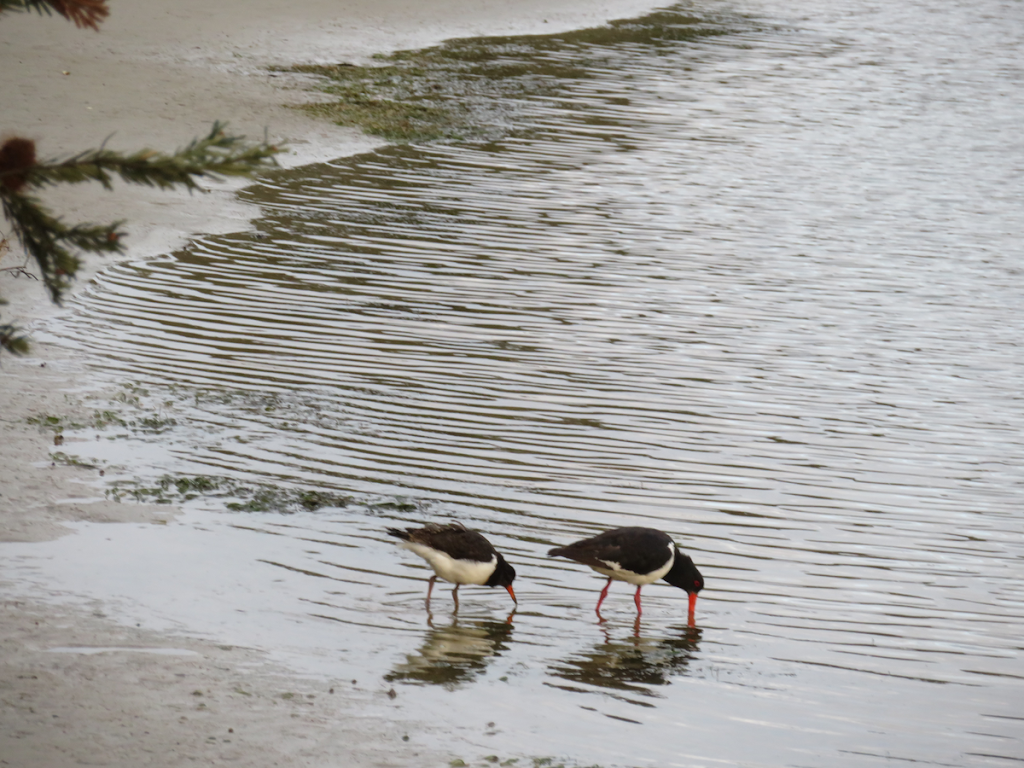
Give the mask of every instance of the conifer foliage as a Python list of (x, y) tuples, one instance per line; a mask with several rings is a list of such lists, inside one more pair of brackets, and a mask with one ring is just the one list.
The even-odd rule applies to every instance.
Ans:
[[(36, 268), (53, 301), (59, 304), (81, 264), (78, 253), (123, 252), (123, 222), (68, 225), (45, 208), (31, 192), (55, 185), (97, 182), (109, 191), (116, 180), (164, 189), (183, 187), (189, 190), (201, 189), (198, 179), (250, 175), (262, 168), (273, 166), (279, 148), (266, 142), (252, 143), (226, 133), (224, 124), (217, 121), (207, 135), (170, 154), (145, 149), (128, 155), (102, 147), (62, 159), (39, 161), (33, 140), (15, 136), (0, 143), (0, 201), (9, 230)], [(34, 11), (47, 14), (57, 13), (81, 27), (96, 29), (109, 12), (105, 0), (0, 0), (0, 17), (6, 11)], [(0, 322), (0, 353), (25, 354), (29, 348), (27, 338), (13, 325)], [(0, 258), (11, 246), (6, 233), (0, 233)], [(27, 266), (5, 268), (29, 274)]]
[(54, 12), (73, 22), (79, 28), (88, 27), (98, 31), (100, 22), (108, 16), (109, 10), (106, 6), (106, 0), (0, 0), (0, 13), (7, 11), (36, 11), (40, 13), (49, 15)]

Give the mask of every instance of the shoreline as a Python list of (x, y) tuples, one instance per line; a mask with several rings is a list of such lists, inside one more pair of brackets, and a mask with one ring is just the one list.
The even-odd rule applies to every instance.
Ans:
[[(252, 0), (241, 23), (235, 6), (210, 8), (197, 0), (183, 0), (170, 9), (155, 0), (140, 0), (127, 8), (115, 7), (98, 32), (78, 29), (61, 17), (24, 13), (0, 14), (0, 55), (13, 66), (0, 81), (0, 98), (7, 107), (0, 132), (34, 139), (40, 158), (64, 157), (101, 144), (130, 151), (148, 147), (167, 152), (205, 134), (215, 119), (227, 121), (230, 133), (288, 143), (278, 162), (284, 169), (349, 156), (387, 144), (358, 130), (317, 120), (290, 106), (323, 99), (304, 75), (270, 72), (267, 68), (297, 63), (366, 62), (374, 55), (438, 44), (448, 39), (492, 35), (550, 33), (583, 28), (645, 13), (661, 4), (645, 0), (559, 0), (556, 6), (537, 0), (524, 0), (513, 8), (495, 0), (447, 0), (425, 7), (410, 0), (361, 0), (347, 5), (344, 19), (334, 18), (335, 0), (305, 0), (286, 6), (274, 0)], [(60, 520), (127, 521), (114, 503), (64, 503), (75, 497), (83, 476), (76, 467), (48, 466), (54, 434), (27, 423), (29, 418), (55, 413), (74, 419), (88, 414), (81, 398), (90, 391), (86, 359), (75, 352), (72, 340), (48, 340), (34, 333), (42, 321), (72, 310), (53, 305), (39, 280), (0, 271), (0, 317), (21, 327), (32, 339), (28, 357), (0, 356), (0, 421), (6, 434), (0, 449), (0, 541), (40, 541), (60, 535)], [(110, 193), (95, 184), (64, 185), (41, 196), (54, 214), (71, 222), (125, 221), (127, 251), (119, 256), (87, 256), (66, 298), (80, 292), (99, 271), (122, 260), (146, 260), (184, 246), (195, 235), (248, 231), (259, 209), (236, 198), (249, 179), (203, 180), (205, 192), (163, 191), (118, 183)], [(0, 268), (17, 267), (23, 260), (14, 242)]]
[[(289, 5), (269, 0), (213, 5), (187, 0), (170, 5), (140, 0), (129, 5), (114, 4), (99, 32), (78, 29), (61, 17), (16, 12), (0, 15), (0, 54), (5, 62), (2, 135), (34, 138), (40, 158), (63, 157), (104, 143), (119, 149), (170, 151), (207, 132), (214, 119), (227, 121), (230, 132), (289, 144), (277, 161), (286, 168), (352, 155), (385, 144), (358, 131), (318, 121), (289, 106), (321, 98), (302, 76), (273, 72), (271, 67), (310, 63), (365, 62), (374, 54), (429, 46), (457, 37), (550, 33), (593, 26), (645, 13), (663, 4), (633, 0), (561, 0), (556, 4), (531, 0), (511, 5), (493, 0), (453, 0), (421, 5), (407, 0), (357, 0), (339, 16), (335, 0), (300, 0)], [(449, 758), (417, 738), (416, 724), (368, 719), (367, 710), (387, 707), (386, 694), (335, 682), (303, 679), (269, 663), (259, 649), (219, 646), (215, 641), (121, 626), (105, 616), (102, 605), (72, 605), (0, 575), (0, 766), (59, 768), (86, 763), (124, 766), (235, 762), (248, 766), (372, 765), (417, 766), (447, 763)], [(20, 326), (33, 338), (29, 357), (0, 357), (0, 542), (40, 542), (74, 534), (70, 522), (168, 523), (180, 512), (169, 505), (120, 504), (97, 497), (95, 468), (53, 463), (54, 433), (28, 421), (52, 413), (74, 420), (91, 412), (84, 399), (107, 394), (90, 387), (87, 359), (77, 353), (72, 340), (47, 340), (36, 332), (43, 321), (68, 310), (52, 305), (39, 282), (4, 271), (0, 275), (1, 317)], [(192, 235), (247, 231), (259, 210), (238, 200), (235, 193), (249, 180), (204, 183), (208, 193), (166, 192), (119, 185), (110, 193), (95, 185), (64, 186), (43, 196), (54, 213), (71, 222), (127, 220), (128, 251), (117, 259), (149, 259), (184, 245)], [(69, 295), (79, 290), (115, 258), (88, 257)], [(22, 258), (9, 252), (0, 267), (17, 266)]]

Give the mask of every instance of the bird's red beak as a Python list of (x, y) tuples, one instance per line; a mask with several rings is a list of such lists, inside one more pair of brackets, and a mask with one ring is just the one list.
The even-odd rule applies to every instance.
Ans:
[(518, 604), (515, 594), (511, 585), (507, 585), (506, 588), (514, 603)]
[(689, 615), (693, 615), (695, 611), (695, 607), (698, 594), (695, 592), (688, 593), (689, 601)]

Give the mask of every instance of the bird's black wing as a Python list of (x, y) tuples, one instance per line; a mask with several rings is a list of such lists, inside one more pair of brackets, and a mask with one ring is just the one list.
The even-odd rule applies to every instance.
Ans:
[(548, 555), (565, 557), (593, 568), (608, 568), (610, 563), (615, 563), (621, 568), (639, 574), (649, 573), (664, 565), (673, 545), (669, 536), (657, 530), (637, 527), (628, 527), (608, 531), (591, 538), (576, 542), (565, 547), (552, 549)]
[(488, 540), (481, 534), (467, 529), (458, 522), (447, 525), (429, 524), (422, 528), (401, 530), (397, 529), (387, 529), (389, 534), (407, 541), (427, 546), (444, 553), (455, 559), (482, 562), (489, 562), (495, 556), (495, 550)]
[(429, 545), (444, 552), (455, 559), (485, 562), (491, 561), (495, 554), (495, 549), (483, 535), (477, 532), (464, 529), (447, 528), (430, 535)]

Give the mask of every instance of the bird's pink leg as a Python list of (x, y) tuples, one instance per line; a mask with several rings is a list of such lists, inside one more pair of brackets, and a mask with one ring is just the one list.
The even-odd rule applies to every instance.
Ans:
[(452, 594), (453, 594), (453, 597), (455, 605), (455, 611), (457, 612), (459, 608), (458, 589), (460, 585), (456, 584)]
[(428, 581), (428, 591), (426, 599), (426, 603), (428, 607), (430, 602), (432, 590), (437, 577), (436, 575), (432, 575)]
[(638, 614), (637, 612), (638, 617), (642, 614), (641, 601), (640, 594), (641, 586), (638, 586), (635, 596), (634, 601), (636, 605)]
[(600, 607), (607, 595), (608, 591), (613, 579), (609, 578), (607, 582), (600, 595), (595, 611), (600, 618)]

